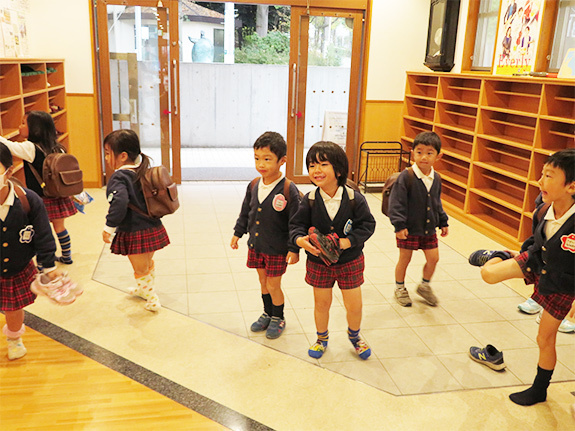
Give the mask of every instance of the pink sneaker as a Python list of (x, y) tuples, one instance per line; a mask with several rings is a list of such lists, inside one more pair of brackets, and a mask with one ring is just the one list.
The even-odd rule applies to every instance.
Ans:
[(59, 305), (67, 305), (73, 303), (78, 295), (84, 292), (82, 291), (78, 294), (73, 292), (78, 289), (77, 283), (72, 282), (70, 278), (65, 274), (56, 278), (57, 279), (52, 280), (45, 274), (38, 274), (31, 285), (31, 291), (37, 295), (45, 296), (53, 302)]

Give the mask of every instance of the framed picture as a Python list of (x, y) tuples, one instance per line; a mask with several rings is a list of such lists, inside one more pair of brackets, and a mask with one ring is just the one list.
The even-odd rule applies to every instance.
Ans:
[(433, 70), (438, 71), (450, 71), (454, 65), (454, 56), (460, 5), (460, 0), (432, 0), (431, 3), (427, 40), (426, 55), (424, 65)]

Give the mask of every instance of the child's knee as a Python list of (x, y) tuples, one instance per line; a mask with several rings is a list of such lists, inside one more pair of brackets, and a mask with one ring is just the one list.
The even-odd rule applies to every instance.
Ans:
[(499, 280), (497, 274), (493, 269), (491, 266), (485, 266), (481, 267), (480, 273), (483, 280), (484, 281), (489, 284), (494, 284), (498, 282), (499, 282)]

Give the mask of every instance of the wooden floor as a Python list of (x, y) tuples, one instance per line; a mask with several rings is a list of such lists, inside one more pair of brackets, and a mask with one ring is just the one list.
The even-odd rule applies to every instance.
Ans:
[[(105, 366), (27, 327), (23, 340), (29, 353), (19, 360), (9, 361), (6, 356), (7, 349), (4, 335), (0, 340), (0, 430), (6, 431), (27, 430), (163, 430), (222, 430), (226, 428)], [(4, 315), (0, 313), (0, 327), (5, 323)]]

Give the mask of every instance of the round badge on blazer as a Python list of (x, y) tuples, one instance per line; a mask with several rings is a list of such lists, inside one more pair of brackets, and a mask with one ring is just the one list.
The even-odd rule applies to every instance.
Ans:
[(277, 194), (273, 199), (272, 204), (273, 208), (277, 211), (279, 212), (283, 211), (286, 207), (287, 205), (287, 201), (283, 194)]
[(20, 242), (23, 243), (29, 243), (31, 242), (35, 232), (33, 226), (29, 225), (24, 228), (24, 229), (20, 230), (19, 234), (20, 236)]
[(351, 219), (348, 219), (348, 220), (345, 225), (343, 231), (345, 235), (348, 235), (352, 230), (352, 223), (353, 223)]
[(111, 203), (114, 197), (114, 194), (117, 192), (113, 191), (115, 192), (111, 192), (107, 197), (108, 202)]

